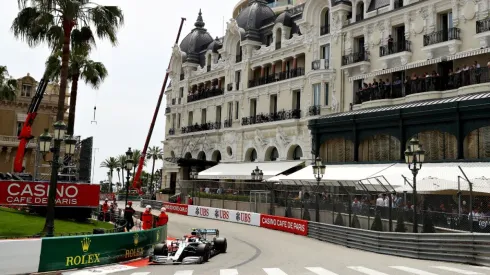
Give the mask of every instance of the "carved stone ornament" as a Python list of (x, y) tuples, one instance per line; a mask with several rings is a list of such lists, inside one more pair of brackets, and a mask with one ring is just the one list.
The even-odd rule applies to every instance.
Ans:
[(236, 134), (234, 132), (230, 131), (228, 132), (226, 132), (223, 136), (223, 141), (225, 145), (234, 145), (236, 141)]
[(305, 22), (301, 24), (300, 23), (299, 27), (302, 34), (303, 35), (311, 33), (312, 29), (312, 25), (307, 22)]
[(335, 95), (335, 91), (336, 90), (332, 91), (331, 98), (332, 101), (331, 106), (331, 110), (335, 113), (339, 112), (340, 110), (340, 106), (338, 101)]
[(285, 148), (290, 142), (289, 138), (287, 136), (284, 132), (281, 126), (278, 126), (276, 130), (276, 143), (283, 148)]
[(230, 21), (225, 24), (227, 24), (227, 28), (226, 30), (227, 34), (231, 34), (234, 35), (239, 34), (239, 27), (235, 19), (230, 19)]
[(408, 12), (404, 14), (404, 18), (405, 34), (405, 39), (409, 41), (411, 29), (411, 16), (410, 12)]
[(254, 139), (255, 145), (257, 148), (261, 148), (267, 145), (267, 142), (264, 137), (262, 133), (259, 129), (256, 129), (255, 132), (255, 137)]

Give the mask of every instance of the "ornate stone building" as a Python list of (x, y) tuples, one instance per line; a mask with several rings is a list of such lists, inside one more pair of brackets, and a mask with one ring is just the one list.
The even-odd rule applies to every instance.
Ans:
[[(17, 80), (18, 87), (15, 101), (0, 101), (0, 172), (13, 172), (13, 164), (19, 143), (18, 136), (27, 116), (27, 110), (36, 91), (38, 83), (33, 77), (28, 74)], [(25, 172), (33, 175), (35, 162), (37, 138), (43, 133), (45, 128), (52, 130), (52, 126), (55, 120), (57, 109), (59, 90), (59, 85), (55, 83), (50, 83), (47, 87), (41, 104), (38, 110), (38, 114), (34, 122), (32, 129), (32, 134), (35, 138), (31, 140), (27, 147), (24, 159)], [(68, 109), (69, 94), (67, 94), (67, 98), (64, 106)]]

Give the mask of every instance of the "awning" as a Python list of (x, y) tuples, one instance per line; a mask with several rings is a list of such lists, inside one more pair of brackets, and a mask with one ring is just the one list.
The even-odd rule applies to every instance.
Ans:
[(399, 66), (397, 67), (374, 71), (370, 73), (357, 75), (352, 77), (349, 77), (349, 81), (351, 82), (355, 80), (364, 79), (377, 76), (379, 75), (383, 75), (399, 71), (402, 71), (414, 68), (426, 66), (438, 63), (442, 61), (443, 57), (439, 57), (437, 58), (412, 62), (405, 65)]
[(462, 52), (457, 53), (453, 55), (448, 56), (447, 59), (448, 61), (453, 60), (469, 57), (482, 54), (488, 53), (490, 52), (490, 48), (485, 48), (483, 49), (475, 49), (469, 50)]
[(220, 163), (217, 165), (206, 170), (199, 172), (198, 177), (200, 179), (233, 179), (252, 180), (251, 175), (252, 171), (258, 167), (263, 173), (263, 180), (279, 175), (285, 171), (297, 166), (302, 165), (305, 161), (270, 161), (268, 162), (251, 162), (229, 163)]

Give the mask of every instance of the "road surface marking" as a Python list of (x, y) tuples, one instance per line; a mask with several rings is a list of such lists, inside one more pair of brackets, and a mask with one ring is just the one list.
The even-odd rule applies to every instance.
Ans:
[(456, 268), (443, 266), (431, 266), (434, 268), (440, 269), (453, 272), (455, 273), (467, 275), (480, 275), (483, 273), (480, 273), (472, 271), (465, 270)]
[(221, 269), (220, 271), (220, 275), (239, 275), (238, 270), (236, 269)]
[(388, 275), (388, 274), (380, 272), (367, 268), (366, 268), (362, 266), (349, 266), (348, 268), (352, 269), (365, 274), (370, 275)]
[(339, 275), (336, 273), (334, 273), (325, 269), (321, 267), (304, 267), (308, 270), (318, 275)]
[(433, 273), (432, 273), (417, 269), (403, 266), (389, 266), (392, 268), (400, 270), (416, 275), (438, 275)]
[(175, 273), (173, 274), (176, 275), (191, 275), (193, 274), (193, 270), (181, 270), (183, 271), (178, 271)]
[(289, 275), (285, 273), (285, 272), (278, 268), (263, 268), (264, 271), (269, 275)]
[(136, 272), (134, 273), (130, 274), (132, 275), (148, 275), (151, 273), (149, 272)]

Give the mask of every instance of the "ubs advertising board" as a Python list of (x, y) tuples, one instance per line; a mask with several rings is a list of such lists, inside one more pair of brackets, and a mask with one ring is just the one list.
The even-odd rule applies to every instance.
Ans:
[(167, 227), (165, 226), (148, 230), (132, 232), (107, 234), (78, 236), (42, 238), (41, 254), (38, 272), (44, 272), (88, 267), (109, 264), (133, 259), (141, 257), (148, 256), (150, 250), (156, 244), (166, 240), (167, 236)]
[[(42, 206), (47, 205), (48, 201), (49, 187), (49, 182), (10, 181), (0, 181), (0, 205), (21, 205)], [(73, 207), (96, 207), (99, 205), (100, 185), (94, 184), (72, 183), (58, 183), (56, 193), (56, 206)]]

